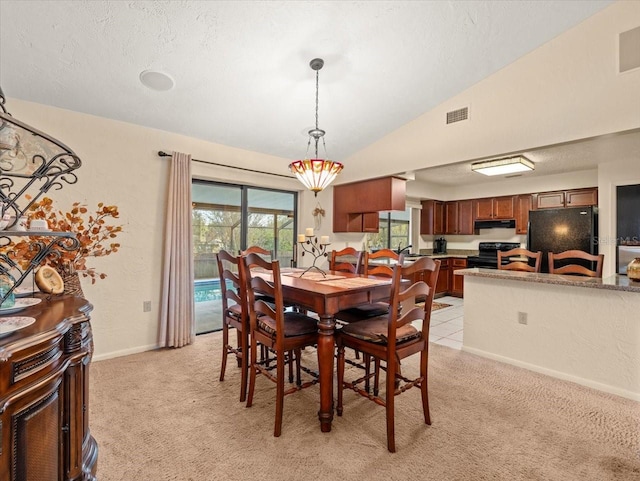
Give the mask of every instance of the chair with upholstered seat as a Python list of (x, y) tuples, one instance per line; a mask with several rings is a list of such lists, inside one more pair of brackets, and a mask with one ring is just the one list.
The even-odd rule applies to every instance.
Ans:
[[(389, 249), (382, 249), (374, 253), (365, 252), (362, 270), (364, 275), (371, 275), (391, 278), (393, 275), (393, 265), (403, 263), (403, 255)], [(382, 302), (376, 302), (374, 303), (364, 304), (360, 306), (339, 311), (335, 316), (336, 319), (345, 322), (356, 322), (371, 317), (375, 317), (384, 314), (388, 311), (388, 303)]]
[(361, 268), (361, 263), (362, 253), (351, 247), (347, 247), (341, 250), (332, 250), (329, 262), (329, 270), (334, 271), (344, 272), (359, 273)]
[[(222, 250), (216, 254), (219, 275), (222, 301), (222, 320), (223, 342), (220, 381), (224, 380), (228, 355), (235, 355), (241, 370), (241, 378), (240, 401), (244, 402), (246, 398), (249, 355), (249, 314), (246, 293), (245, 269), (240, 256), (236, 257), (226, 251)], [(235, 328), (237, 332), (237, 345), (233, 346), (229, 340), (230, 328)]]
[[(267, 262), (257, 254), (250, 254), (244, 258), (245, 266), (257, 266), (263, 271), (270, 271), (272, 281), (268, 281), (246, 269), (249, 284), (248, 297), (250, 320), (250, 354), (249, 385), (247, 397), (247, 407), (252, 407), (257, 372), (261, 373), (276, 384), (276, 408), (274, 436), (281, 436), (284, 396), (317, 383), (317, 375), (306, 368), (305, 372), (312, 374), (311, 381), (302, 383), (300, 360), (302, 348), (317, 344), (318, 333), (317, 320), (298, 312), (285, 311), (284, 307), (279, 260)], [(275, 352), (275, 375), (271, 374), (274, 368), (262, 360), (258, 360), (257, 353), (258, 344), (264, 345)], [(297, 374), (295, 384), (285, 391), (285, 365), (295, 362)], [(256, 297), (255, 292), (274, 299), (274, 306)]]
[[(429, 338), (429, 328), (432, 305), (441, 261), (424, 257), (405, 267), (399, 264), (394, 267), (390, 305), (390, 309), (386, 315), (369, 319), (365, 322), (357, 322), (348, 324), (336, 332), (336, 341), (338, 348), (338, 390), (337, 413), (340, 417), (343, 413), (343, 389), (351, 389), (375, 403), (386, 407), (387, 440), (389, 452), (395, 452), (394, 398), (414, 386), (420, 386), (425, 424), (431, 424), (428, 396), (427, 377)], [(368, 375), (349, 382), (344, 381), (345, 369), (345, 347), (352, 348), (372, 357), (378, 362), (383, 362), (386, 373), (386, 388), (384, 398), (359, 387), (360, 383), (365, 382)], [(410, 379), (398, 371), (402, 359), (420, 352), (420, 372), (418, 378)], [(402, 277), (414, 278), (414, 274), (422, 270), (424, 281), (418, 281), (405, 289), (401, 289)], [(424, 303), (400, 312), (403, 303), (417, 297), (425, 297)], [(416, 321), (421, 324), (420, 328), (413, 325)]]
[[(499, 250), (497, 253), (498, 257), (497, 261), (499, 270), (509, 270), (531, 272), (539, 273), (541, 269), (542, 251), (533, 252), (523, 248), (516, 248), (504, 252)], [(503, 259), (509, 259), (515, 257), (526, 258), (526, 260), (520, 260), (510, 261), (509, 263), (503, 264)], [(530, 265), (532, 261), (534, 265)]]
[[(603, 269), (604, 254), (593, 255), (584, 251), (576, 250), (570, 250), (560, 253), (548, 252), (549, 273), (556, 274), (566, 274), (579, 275), (597, 278), (601, 278)], [(559, 262), (560, 266), (556, 266)]]

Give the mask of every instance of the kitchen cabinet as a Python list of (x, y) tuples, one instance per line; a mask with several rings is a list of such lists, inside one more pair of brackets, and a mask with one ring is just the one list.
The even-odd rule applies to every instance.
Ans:
[(473, 222), (473, 200), (461, 200), (459, 201), (455, 201), (445, 202), (444, 213), (445, 234), (470, 235), (474, 235)]
[(346, 232), (373, 232), (377, 233), (379, 230), (379, 212), (373, 212), (371, 213), (363, 213), (347, 214)]
[(333, 187), (333, 232), (378, 232), (379, 226), (379, 212), (391, 210), (405, 210), (406, 180), (393, 177), (386, 177), (364, 181), (338, 185)]
[(548, 192), (533, 194), (534, 200), (534, 208), (538, 210), (541, 209), (546, 209), (572, 207), (581, 207), (597, 205), (598, 200), (596, 187), (592, 188), (578, 189), (560, 191)]
[(569, 190), (565, 192), (565, 197), (566, 207), (585, 207), (587, 206), (598, 205), (597, 188), (591, 188), (587, 189), (581, 189)]
[(450, 258), (444, 258), (440, 259), (441, 263), (440, 269), (435, 290), (435, 294), (444, 294), (448, 293), (451, 289), (450, 284), (451, 280)]
[(463, 289), (464, 275), (455, 275), (455, 271), (461, 269), (467, 268), (467, 262), (466, 258), (450, 258), (451, 264), (451, 295), (458, 297), (463, 297)]
[(514, 218), (514, 196), (503, 196), (501, 197), (477, 199), (473, 200), (473, 215), (475, 220), (489, 220), (512, 219)]
[(528, 230), (529, 211), (533, 209), (533, 198), (531, 194), (516, 195), (515, 206), (515, 212), (516, 234), (526, 235)]
[(444, 219), (445, 215), (444, 210), (444, 202), (435, 200), (426, 200), (421, 202), (422, 207), (421, 212), (420, 235), (441, 235), (445, 233)]

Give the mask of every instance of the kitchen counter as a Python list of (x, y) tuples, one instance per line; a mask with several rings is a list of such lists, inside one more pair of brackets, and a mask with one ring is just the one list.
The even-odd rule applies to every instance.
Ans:
[(461, 275), (482, 277), (538, 283), (591, 288), (633, 292), (640, 293), (640, 282), (631, 281), (627, 276), (615, 275), (602, 279), (578, 276), (524, 272), (490, 269), (474, 268), (456, 270), (454, 275)]
[(434, 259), (451, 258), (466, 258), (470, 256), (478, 256), (478, 250), (450, 249), (445, 253), (439, 254), (433, 254), (431, 250), (426, 250), (422, 249), (419, 255), (413, 254), (405, 257), (405, 261), (410, 261), (420, 257), (429, 257)]
[(616, 275), (602, 279), (576, 276), (472, 268), (459, 270), (453, 275), (464, 275), (464, 303), (463, 350), (475, 354), (504, 362), (635, 400), (640, 400), (640, 296), (640, 283), (631, 281), (627, 277)]

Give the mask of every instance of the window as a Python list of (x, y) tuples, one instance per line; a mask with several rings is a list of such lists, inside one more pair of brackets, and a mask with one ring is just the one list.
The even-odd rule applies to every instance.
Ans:
[(219, 277), (215, 254), (221, 250), (226, 250), (234, 254), (251, 245), (257, 245), (271, 251), (274, 259), (279, 259), (282, 266), (290, 266), (293, 258), (293, 252), (297, 199), (297, 193), (244, 186), (193, 180), (192, 185), (192, 214), (194, 265), (194, 290), (197, 334), (221, 329), (221, 307)]
[(411, 242), (410, 237), (410, 228), (411, 208), (408, 208), (404, 211), (390, 211), (380, 212), (380, 217), (379, 232), (376, 234), (370, 234), (369, 243), (372, 249), (389, 248), (396, 249), (408, 246)]

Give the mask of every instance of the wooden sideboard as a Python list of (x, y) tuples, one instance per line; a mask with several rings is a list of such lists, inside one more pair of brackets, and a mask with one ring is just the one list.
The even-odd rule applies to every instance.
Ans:
[(32, 317), (37, 320), (34, 324), (0, 338), (0, 481), (95, 481), (98, 451), (96, 440), (90, 435), (88, 418), (89, 406), (89, 368), (93, 347), (89, 313), (93, 306), (83, 298), (67, 295), (54, 297), (49, 301), (44, 295), (40, 304), (10, 315)]

